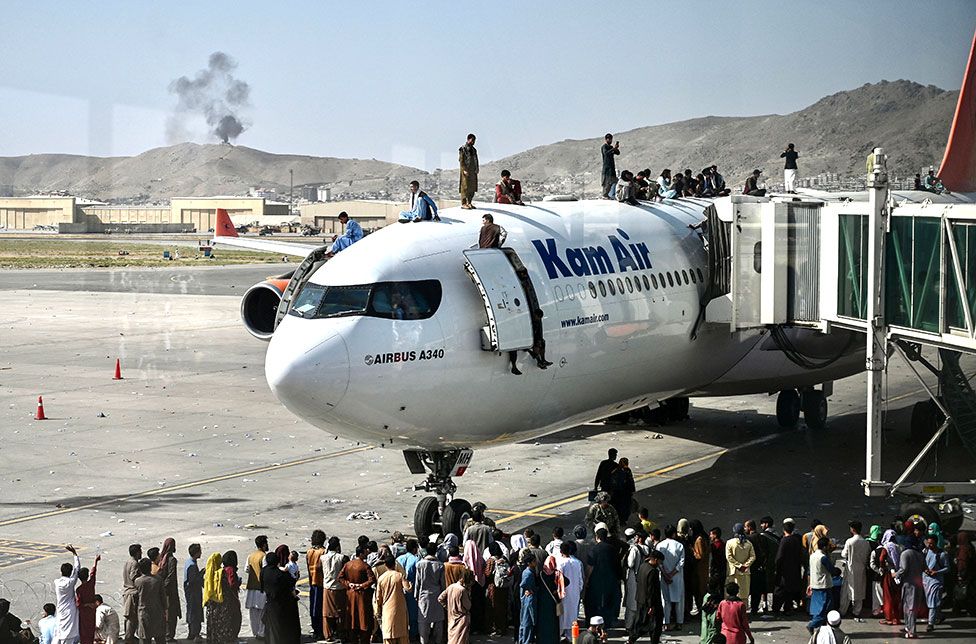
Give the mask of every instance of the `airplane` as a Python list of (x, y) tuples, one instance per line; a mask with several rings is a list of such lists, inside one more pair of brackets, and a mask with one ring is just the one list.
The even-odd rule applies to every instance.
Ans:
[[(819, 361), (815, 369), (795, 363), (782, 347), (783, 339), (764, 329), (730, 333), (727, 325), (703, 323), (700, 318), (714, 283), (703, 238), (694, 227), (706, 220), (717, 199), (684, 198), (631, 205), (614, 201), (552, 199), (526, 205), (477, 204), (476, 210), (443, 209), (438, 222), (386, 226), (329, 258), (328, 247), (239, 237), (226, 211), (219, 210), (214, 243), (303, 257), (296, 271), (252, 286), (241, 299), (241, 317), (249, 333), (266, 342), (265, 376), (274, 395), (288, 410), (312, 425), (348, 438), (402, 451), (411, 473), (427, 476), (417, 487), (430, 493), (415, 508), (414, 529), (419, 536), (460, 531), (472, 509), (453, 483), (470, 466), (474, 448), (520, 443), (584, 423), (661, 403), (680, 418), (688, 411), (688, 398), (778, 392), (776, 415), (781, 426), (795, 426), (802, 411), (809, 427), (825, 426), (832, 381), (864, 371), (864, 343), (845, 331), (788, 330), (790, 347)], [(976, 82), (975, 39), (940, 175), (954, 193), (947, 200), (971, 200), (976, 188), (974, 105)], [(503, 248), (478, 249), (479, 230), (486, 213), (508, 233)]]

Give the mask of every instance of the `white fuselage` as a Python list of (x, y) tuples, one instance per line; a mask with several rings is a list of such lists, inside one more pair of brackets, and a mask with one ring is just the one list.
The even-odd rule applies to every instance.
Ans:
[[(792, 365), (780, 351), (770, 350), (763, 332), (730, 333), (727, 325), (702, 324), (695, 339), (691, 337), (707, 275), (707, 255), (699, 235), (688, 226), (702, 221), (708, 200), (685, 200), (635, 206), (610, 201), (544, 202), (529, 206), (489, 206), (470, 211), (454, 209), (441, 212), (442, 221), (388, 226), (338, 254), (311, 277), (310, 283), (329, 287), (437, 279), (443, 294), (434, 315), (420, 321), (355, 315), (313, 320), (287, 314), (267, 347), (266, 375), (273, 392), (288, 409), (311, 424), (347, 437), (400, 449), (438, 450), (516, 442), (683, 394), (713, 395), (766, 392), (816, 384), (863, 370), (863, 346), (826, 369), (811, 371)], [(482, 350), (481, 329), (487, 325), (487, 313), (480, 292), (464, 270), (464, 251), (477, 246), (482, 214), (490, 212), (507, 233), (506, 247), (513, 249), (528, 270), (542, 312), (548, 369), (540, 369), (524, 350), (518, 354), (521, 376), (511, 373), (507, 354)], [(594, 252), (603, 249), (610, 262), (596, 261)]]

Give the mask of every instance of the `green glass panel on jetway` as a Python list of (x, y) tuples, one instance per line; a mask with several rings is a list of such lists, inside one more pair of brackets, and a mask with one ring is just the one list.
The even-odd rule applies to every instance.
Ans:
[(913, 243), (914, 251), (914, 272), (915, 280), (912, 296), (912, 328), (933, 332), (940, 332), (940, 305), (942, 238), (943, 225), (940, 218), (930, 217), (915, 217)]
[(890, 224), (890, 233), (886, 244), (885, 271), (885, 315), (889, 324), (904, 326), (911, 326), (912, 284), (912, 261), (913, 257), (912, 242), (913, 219), (909, 217), (893, 217)]
[(960, 329), (966, 329), (966, 322), (964, 306), (968, 307), (971, 315), (976, 315), (974, 311), (976, 304), (976, 224), (958, 221), (951, 221), (951, 228), (957, 251), (963, 282), (963, 293), (964, 301), (960, 299), (960, 291), (951, 257), (946, 259), (946, 273), (947, 277), (946, 292), (946, 318), (948, 326)]
[(864, 319), (866, 314), (866, 289), (868, 229), (868, 218), (860, 215), (840, 214), (838, 218), (839, 244), (838, 255), (839, 259), (838, 278), (837, 313), (842, 316), (860, 319)]

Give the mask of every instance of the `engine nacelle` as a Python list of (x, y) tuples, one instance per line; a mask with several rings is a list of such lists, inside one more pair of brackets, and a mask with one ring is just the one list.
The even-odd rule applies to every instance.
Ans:
[(250, 334), (261, 340), (270, 341), (275, 329), (278, 305), (289, 282), (289, 278), (284, 276), (278, 278), (270, 278), (254, 285), (245, 292), (241, 302), (241, 316), (244, 326)]

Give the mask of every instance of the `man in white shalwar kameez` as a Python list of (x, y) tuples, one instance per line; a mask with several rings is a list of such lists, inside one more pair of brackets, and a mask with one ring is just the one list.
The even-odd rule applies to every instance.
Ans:
[[(862, 525), (860, 521), (849, 521), (851, 537), (846, 541), (842, 551), (842, 557), (847, 563), (845, 579), (845, 590), (848, 596), (841, 599), (841, 606), (846, 607), (847, 599), (853, 604), (853, 615), (856, 619), (861, 616), (867, 587), (867, 572), (871, 555), (871, 544), (861, 536)], [(842, 615), (847, 611), (842, 611)]]
[(632, 540), (629, 546), (626, 562), (624, 603), (625, 609), (625, 626), (630, 633), (637, 625), (637, 581), (636, 574), (641, 564), (650, 555), (650, 550), (644, 543), (644, 533), (638, 533), (632, 528), (627, 528), (624, 535)]
[(57, 625), (54, 638), (54, 644), (73, 644), (79, 640), (79, 622), (78, 609), (76, 601), (76, 589), (80, 567), (80, 561), (74, 546), (69, 545), (65, 548), (74, 555), (73, 564), (62, 564), (61, 569), (61, 576), (54, 582)]
[(667, 631), (672, 623), (671, 610), (675, 609), (678, 628), (684, 623), (685, 612), (684, 607), (685, 596), (684, 587), (684, 576), (685, 552), (683, 544), (676, 540), (677, 531), (674, 526), (668, 525), (665, 530), (666, 538), (658, 544), (657, 548), (665, 557), (661, 564), (661, 585), (664, 610), (663, 621)]
[(575, 544), (571, 542), (563, 542), (560, 546), (560, 550), (555, 556), (558, 571), (563, 575), (565, 592), (562, 602), (563, 611), (559, 619), (560, 636), (572, 642), (572, 627), (579, 617), (579, 609), (584, 579), (583, 564), (576, 557), (571, 554), (575, 549)]

